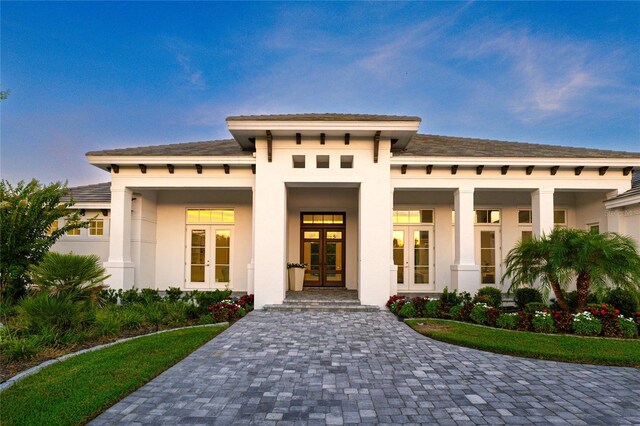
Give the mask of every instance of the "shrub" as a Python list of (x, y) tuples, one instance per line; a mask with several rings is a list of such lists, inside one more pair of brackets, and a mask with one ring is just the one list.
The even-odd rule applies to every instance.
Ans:
[(37, 336), (32, 336), (21, 338), (13, 336), (2, 340), (2, 353), (7, 359), (16, 361), (21, 360), (30, 359), (34, 357), (40, 348), (40, 343)]
[(88, 336), (86, 331), (81, 330), (69, 330), (60, 336), (60, 344), (64, 345), (68, 345), (77, 344), (87, 340)]
[(519, 309), (524, 310), (526, 305), (533, 302), (539, 303), (543, 303), (542, 293), (538, 289), (532, 288), (520, 288), (515, 290), (514, 296), (514, 300), (516, 305)]
[(633, 319), (627, 318), (621, 316), (619, 319), (619, 328), (621, 331), (621, 335), (626, 338), (632, 338), (638, 336), (638, 328), (635, 323)]
[(526, 305), (524, 310), (528, 313), (534, 314), (536, 312), (549, 310), (549, 309), (546, 304), (538, 302), (531, 302)]
[(148, 305), (144, 306), (144, 313), (146, 321), (157, 330), (159, 330), (159, 328), (164, 322), (166, 314), (166, 308), (165, 304), (159, 302), (155, 302)]
[(102, 337), (107, 336), (115, 336), (119, 334), (122, 328), (122, 324), (119, 318), (114, 313), (109, 311), (104, 310), (97, 313), (94, 327), (94, 331), (95, 335)]
[(182, 296), (182, 291), (180, 288), (176, 287), (169, 287), (165, 292), (165, 300), (172, 303), (181, 300)]
[(143, 288), (140, 292), (140, 302), (146, 304), (154, 303), (156, 302), (160, 302), (162, 299), (157, 289)]
[(408, 318), (415, 318), (417, 315), (416, 309), (411, 301), (407, 301), (409, 302), (404, 303), (398, 314), (399, 317)]
[(416, 316), (422, 316), (424, 311), (424, 308), (426, 304), (430, 299), (427, 297), (422, 297), (418, 296), (411, 299), (412, 304), (416, 312)]
[(602, 334), (606, 337), (621, 337), (622, 335), (619, 325), (619, 319), (620, 311), (606, 304), (589, 304), (586, 310), (592, 314), (592, 315), (600, 320), (602, 328)]
[(557, 311), (552, 311), (552, 315), (555, 323), (556, 331), (562, 333), (570, 333), (572, 330), (573, 319), (573, 315), (569, 312), (559, 310), (555, 310)]
[(122, 305), (125, 306), (137, 303), (142, 303), (142, 300), (139, 294), (137, 289), (133, 288), (131, 289), (122, 291), (122, 289), (118, 290), (118, 295), (120, 299)]
[(394, 314), (398, 315), (402, 307), (407, 301), (406, 297), (401, 299), (399, 299), (392, 303), (390, 309)]
[(133, 307), (122, 307), (119, 315), (121, 323), (123, 328), (128, 329), (137, 329), (143, 326), (145, 321), (144, 314), (140, 310)]
[(195, 293), (194, 297), (196, 302), (201, 309), (206, 310), (210, 306), (212, 306), (228, 298), (231, 294), (231, 290), (217, 290), (211, 291), (199, 292)]
[(39, 264), (30, 266), (30, 276), (34, 284), (32, 288), (34, 292), (43, 292), (52, 297), (66, 297), (74, 301), (87, 300), (94, 304), (101, 304), (105, 303), (99, 298), (101, 290), (106, 287), (102, 283), (108, 276), (97, 255), (80, 255), (68, 253), (47, 252)]
[(51, 347), (58, 346), (62, 337), (62, 333), (58, 329), (54, 327), (46, 326), (41, 329), (37, 335), (32, 335), (37, 337), (41, 346), (47, 346)]
[(249, 312), (253, 310), (254, 302), (254, 295), (252, 294), (248, 294), (243, 296), (237, 301), (237, 303), (246, 310), (245, 311)]
[(486, 325), (491, 327), (495, 327), (497, 319), (502, 313), (499, 309), (492, 307), (491, 307), (485, 312), (486, 318)]
[(440, 310), (440, 304), (439, 300), (430, 300), (425, 304), (423, 312), (425, 318), (437, 318)]
[(118, 303), (118, 293), (119, 292), (114, 289), (102, 289), (99, 294), (99, 298), (102, 300), (105, 305), (114, 305)]
[(499, 327), (504, 329), (515, 330), (517, 325), (518, 315), (517, 313), (507, 313), (499, 316), (496, 320), (496, 325)]
[(488, 304), (493, 307), (498, 308), (502, 305), (502, 294), (500, 289), (488, 286), (486, 286), (479, 289), (476, 295), (480, 297), (488, 297)]
[(573, 328), (575, 333), (579, 335), (590, 336), (596, 336), (600, 334), (602, 330), (602, 328), (600, 320), (592, 315), (589, 311), (583, 311), (585, 312), (574, 314), (573, 317)]
[(174, 325), (179, 325), (183, 324), (187, 322), (187, 304), (183, 302), (177, 302), (166, 305), (167, 311), (167, 320), (169, 324)]
[(230, 321), (240, 318), (244, 316), (245, 312), (242, 307), (235, 303), (229, 300), (223, 300), (223, 301), (216, 303), (208, 308), (211, 313), (214, 323)]
[(385, 306), (389, 309), (391, 308), (392, 304), (396, 302), (398, 300), (403, 299), (406, 297), (404, 296), (392, 295), (388, 300)]
[(628, 290), (617, 288), (609, 291), (604, 301), (608, 304), (614, 307), (620, 311), (620, 313), (626, 317), (631, 317), (638, 309), (637, 296), (632, 292)]
[(470, 316), (473, 322), (483, 325), (486, 324), (487, 316), (486, 318), (486, 313), (490, 308), (488, 304), (482, 303), (476, 303), (471, 311)]
[(18, 321), (34, 334), (39, 334), (44, 328), (54, 328), (61, 332), (83, 325), (86, 320), (86, 314), (82, 312), (84, 306), (89, 312), (92, 309), (81, 303), (75, 302), (67, 297), (49, 297), (46, 293), (41, 293), (31, 297), (24, 298), (21, 302), (18, 308)]
[(455, 305), (450, 308), (449, 313), (450, 317), (455, 320), (460, 320), (461, 318), (461, 313), (463, 306), (461, 305)]
[(518, 315), (516, 329), (520, 331), (530, 331), (532, 330), (532, 326), (531, 322), (533, 314), (523, 311), (521, 311), (516, 314)]
[(471, 302), (469, 302), (464, 305), (463, 306), (460, 312), (460, 319), (463, 321), (467, 321), (465, 322), (471, 321), (471, 312), (473, 309), (475, 305), (475, 303)]
[(531, 321), (534, 331), (541, 333), (551, 333), (555, 331), (554, 322), (552, 315), (546, 311), (538, 311), (533, 314)]

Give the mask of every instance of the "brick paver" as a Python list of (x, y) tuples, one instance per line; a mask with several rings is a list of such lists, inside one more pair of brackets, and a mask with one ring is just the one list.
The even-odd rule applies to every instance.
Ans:
[(438, 342), (419, 335), (386, 312), (356, 313), (309, 312), (267, 312), (255, 311), (178, 364), (113, 406), (92, 422), (97, 425), (117, 423), (192, 424), (309, 424), (313, 425), (372, 424), (437, 424), (453, 425), (496, 424), (640, 424), (640, 369), (594, 366), (533, 360), (488, 353)]

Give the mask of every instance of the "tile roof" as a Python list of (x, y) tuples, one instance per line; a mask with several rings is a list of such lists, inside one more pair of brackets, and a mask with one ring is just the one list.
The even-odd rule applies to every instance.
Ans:
[[(70, 193), (73, 198), (74, 202), (111, 202), (111, 182), (104, 182), (102, 183), (95, 184), (73, 187), (69, 188)], [(69, 197), (64, 197), (63, 201), (69, 200)]]
[(421, 121), (421, 118), (416, 116), (377, 115), (373, 114), (352, 114), (330, 113), (307, 113), (303, 114), (284, 114), (262, 115), (252, 115), (230, 116), (226, 118), (227, 121), (231, 120), (240, 121)]
[(416, 134), (403, 151), (394, 152), (394, 155), (449, 157), (515, 157), (560, 158), (629, 158), (640, 159), (640, 152), (631, 152), (569, 147), (562, 146), (480, 139), (432, 135)]
[(237, 155), (244, 156), (251, 156), (253, 152), (247, 151), (243, 151), (240, 145), (233, 139), (192, 142), (139, 147), (113, 149), (89, 152), (85, 155), (100, 156), (233, 156)]

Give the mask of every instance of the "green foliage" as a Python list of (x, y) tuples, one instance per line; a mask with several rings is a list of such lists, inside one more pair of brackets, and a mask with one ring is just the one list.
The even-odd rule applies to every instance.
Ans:
[(107, 305), (114, 305), (118, 303), (118, 293), (115, 289), (111, 289), (107, 288), (108, 289), (102, 289), (99, 294), (99, 299), (100, 299)]
[(489, 306), (483, 303), (477, 303), (471, 311), (470, 316), (473, 321), (478, 324), (484, 325), (487, 321), (487, 312), (490, 308)]
[(82, 326), (91, 320), (91, 315), (94, 311), (91, 307), (83, 303), (75, 302), (67, 297), (49, 297), (47, 294), (41, 293), (32, 297), (23, 298), (18, 308), (18, 322), (23, 325), (33, 334), (39, 334), (44, 330), (54, 328), (60, 332), (64, 332), (70, 329)]
[(96, 320), (94, 326), (94, 333), (98, 336), (102, 337), (107, 336), (115, 336), (119, 334), (122, 328), (122, 323), (119, 317), (111, 312), (107, 311), (100, 311), (96, 316)]
[(160, 325), (164, 324), (165, 317), (167, 312), (165, 304), (157, 302), (146, 305), (144, 308), (145, 321), (155, 328), (156, 332), (159, 329)]
[(166, 321), (171, 325), (183, 324), (187, 321), (188, 315), (188, 305), (184, 302), (180, 301), (178, 302), (170, 303), (166, 304)]
[(427, 318), (433, 318), (438, 317), (440, 309), (440, 304), (439, 300), (430, 300), (425, 304), (424, 311), (424, 317)]
[(638, 327), (632, 319), (624, 318), (619, 318), (619, 327), (623, 337), (628, 338), (633, 338), (638, 336)]
[(133, 288), (131, 289), (122, 291), (122, 289), (118, 290), (118, 295), (120, 299), (120, 303), (124, 306), (130, 305), (138, 303), (143, 303), (143, 301), (139, 294), (137, 289)]
[(602, 325), (600, 320), (592, 315), (588, 312), (583, 312), (574, 315), (573, 325), (573, 329), (575, 333), (579, 335), (590, 336), (596, 336), (600, 334), (602, 330)]
[(518, 316), (516, 313), (507, 313), (499, 316), (496, 321), (496, 325), (501, 328), (511, 330), (515, 330), (517, 326)]
[(71, 253), (65, 253), (47, 252), (39, 264), (30, 266), (30, 275), (34, 284), (33, 291), (45, 293), (52, 297), (67, 297), (74, 301), (87, 300), (94, 304), (101, 304), (105, 302), (99, 298), (100, 292), (105, 287), (102, 283), (108, 276), (97, 255), (78, 255)]
[(156, 289), (144, 288), (140, 290), (140, 301), (145, 304), (148, 304), (158, 302), (162, 300), (158, 290)]
[(543, 303), (543, 299), (542, 294), (538, 289), (533, 288), (523, 287), (515, 290), (514, 297), (515, 303), (518, 308), (522, 310), (529, 303), (535, 302), (539, 303)]
[[(25, 286), (29, 282), (28, 273), (29, 266), (40, 262), (53, 244), (69, 230), (87, 226), (88, 222), (82, 222), (78, 211), (72, 212), (68, 209), (73, 205), (73, 201), (62, 202), (62, 198), (68, 195), (66, 184), (58, 183), (43, 186), (36, 179), (26, 183), (22, 181), (14, 186), (5, 180), (0, 180), (0, 243), (0, 298), (16, 301), (25, 294)], [(52, 223), (66, 216), (65, 224), (49, 234)]]
[(226, 299), (231, 295), (231, 290), (217, 290), (211, 291), (198, 292), (194, 294), (194, 298), (199, 307), (203, 310), (205, 310), (209, 307)]
[(486, 286), (479, 289), (476, 295), (482, 297), (487, 297), (489, 300), (489, 305), (498, 308), (502, 305), (502, 295), (501, 291), (497, 288)]
[(453, 320), (460, 320), (461, 318), (461, 313), (463, 306), (461, 305), (453, 305), (449, 310), (449, 314)]
[(165, 295), (165, 300), (169, 301), (170, 302), (175, 302), (179, 301), (182, 297), (182, 291), (180, 288), (176, 287), (170, 287), (166, 290)]
[(528, 313), (534, 314), (535, 312), (547, 310), (549, 309), (546, 304), (538, 302), (532, 302), (525, 305), (524, 311)]
[(20, 337), (12, 336), (2, 340), (1, 345), (1, 353), (9, 360), (16, 361), (30, 359), (34, 357), (41, 347), (40, 339), (36, 336)]
[(632, 317), (636, 311), (638, 313), (638, 300), (637, 302), (638, 295), (631, 291), (618, 288), (610, 290), (603, 301), (619, 310), (621, 314), (627, 317)]
[(123, 328), (128, 329), (135, 329), (139, 328), (143, 326), (145, 321), (145, 317), (141, 309), (135, 306), (130, 306), (124, 307), (120, 307), (119, 318)]
[(418, 315), (417, 314), (416, 310), (412, 302), (408, 302), (403, 305), (398, 314), (398, 316), (405, 318), (414, 318)]
[(554, 321), (552, 315), (546, 312), (537, 311), (532, 317), (531, 321), (534, 331), (541, 333), (551, 333), (555, 331)]

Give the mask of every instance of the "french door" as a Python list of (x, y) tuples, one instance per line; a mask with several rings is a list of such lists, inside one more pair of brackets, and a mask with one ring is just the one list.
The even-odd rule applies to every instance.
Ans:
[(499, 227), (491, 226), (476, 226), (475, 233), (476, 257), (476, 264), (480, 266), (481, 280), (481, 284), (486, 285), (492, 285), (499, 284), (501, 279), (501, 261), (502, 257), (501, 248), (501, 236)]
[(186, 233), (185, 274), (185, 287), (192, 289), (215, 289), (224, 288), (231, 285), (231, 276), (230, 276), (232, 229), (228, 227), (212, 225), (187, 225)]
[(314, 226), (301, 228), (301, 259), (307, 266), (304, 277), (304, 286), (309, 287), (343, 287), (345, 284), (345, 228), (342, 226), (336, 227), (335, 225), (330, 227)]
[(398, 266), (397, 277), (398, 291), (425, 291), (434, 289), (433, 232), (433, 227), (420, 225), (421, 226), (394, 226), (393, 237), (393, 254), (394, 264)]

